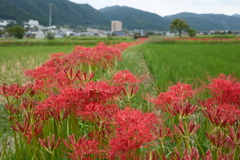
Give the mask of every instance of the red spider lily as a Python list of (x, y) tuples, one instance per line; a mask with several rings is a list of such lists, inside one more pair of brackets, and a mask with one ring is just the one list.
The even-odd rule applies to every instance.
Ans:
[(63, 142), (68, 149), (72, 151), (67, 153), (69, 154), (69, 156), (72, 160), (76, 160), (81, 159), (90, 160), (92, 159), (91, 155), (95, 154), (95, 155), (100, 153), (100, 150), (98, 148), (98, 141), (96, 140), (87, 140), (85, 136), (81, 138), (80, 137), (78, 141), (75, 140), (75, 135), (73, 134), (69, 136), (69, 142), (68, 142), (65, 140), (63, 140)]
[(58, 95), (51, 95), (45, 100), (38, 104), (35, 108), (35, 113), (39, 113), (43, 111), (47, 111), (49, 113), (52, 111), (57, 111), (52, 115), (59, 115), (61, 110), (64, 109), (68, 110), (69, 109), (73, 110), (79, 116), (87, 117), (91, 119), (95, 117), (94, 113), (96, 112), (103, 111), (105, 110), (104, 103), (112, 101), (115, 101), (114, 97), (119, 93), (118, 88), (115, 87), (110, 85), (105, 82), (104, 82), (99, 81), (95, 83), (93, 82), (88, 82), (82, 87), (78, 89), (69, 88), (65, 89), (62, 89)]
[(90, 82), (94, 76), (94, 73), (89, 74), (85, 73), (83, 73), (82, 76), (77, 77), (79, 78), (79, 79), (84, 81), (85, 82)]
[(20, 99), (22, 95), (26, 93), (27, 90), (25, 86), (23, 87), (22, 87), (18, 84), (13, 84), (8, 86), (4, 83), (3, 85), (0, 85), (0, 95), (2, 95), (6, 97), (11, 96), (16, 97), (14, 98)]
[(196, 125), (191, 121), (190, 122), (188, 125), (188, 127), (189, 128), (185, 129), (181, 119), (180, 120), (180, 124), (179, 122), (178, 126), (174, 125), (173, 126), (176, 131), (181, 135), (188, 136), (190, 136), (196, 133), (196, 131), (200, 128), (200, 124)]
[(225, 76), (224, 74), (220, 74), (217, 78), (213, 79), (213, 81), (212, 83), (208, 85), (208, 89), (209, 89), (211, 94), (213, 97), (215, 104), (222, 104), (226, 103), (234, 105), (239, 106), (240, 102), (240, 82), (230, 76)]
[(140, 112), (140, 111), (133, 108), (126, 107), (125, 109), (118, 112), (116, 116), (116, 125), (123, 126), (134, 125), (138, 123), (142, 123), (146, 125), (158, 124), (157, 123), (157, 117), (152, 113), (144, 113), (144, 114)]
[(163, 140), (167, 137), (168, 137), (172, 138), (173, 134), (170, 128), (168, 128), (163, 124), (164, 123), (159, 121), (157, 125), (152, 126), (151, 131), (153, 135), (153, 139), (158, 140)]
[(79, 59), (79, 63), (90, 65), (94, 65), (104, 67), (102, 68), (106, 68), (106, 66), (110, 66), (115, 63), (113, 62), (116, 60), (121, 60), (121, 54), (119, 50), (113, 47), (109, 47), (104, 45), (104, 43), (99, 43), (96, 47), (88, 48), (77, 46), (74, 49), (74, 51), (71, 56), (73, 55)]
[(64, 109), (60, 111), (60, 114), (59, 111), (55, 111), (55, 110), (50, 111), (51, 116), (55, 119), (59, 121), (66, 119), (69, 114), (70, 114), (70, 110), (68, 110)]
[(203, 113), (212, 123), (213, 124), (220, 127), (224, 127), (228, 125), (233, 125), (239, 118), (239, 110), (236, 109), (235, 106), (230, 105), (226, 104), (222, 104), (224, 105), (217, 106), (216, 108), (211, 106), (207, 106), (205, 110), (202, 110)]
[(131, 43), (123, 42), (118, 44), (112, 45), (111, 46), (118, 49), (118, 50), (123, 51), (129, 47), (139, 44), (143, 43), (148, 39), (146, 38), (139, 38), (141, 39), (137, 39), (140, 41), (130, 42)]
[(227, 136), (226, 141), (228, 142), (229, 146), (234, 148), (238, 146), (240, 146), (240, 131), (234, 131), (234, 128), (231, 126), (228, 127), (228, 128), (230, 132), (229, 136)]
[(20, 108), (16, 107), (15, 108), (13, 104), (5, 104), (5, 106), (6, 110), (13, 114), (19, 114), (20, 112)]
[(72, 107), (67, 105), (67, 100), (68, 100), (65, 96), (59, 95), (50, 95), (50, 97), (45, 100), (37, 105), (35, 108), (35, 112), (46, 110), (47, 111), (55, 110), (56, 111), (60, 111), (62, 109), (70, 109), (70, 107)]
[(210, 134), (206, 133), (207, 137), (212, 144), (217, 148), (221, 147), (222, 146), (226, 145), (226, 135), (223, 133), (219, 131), (218, 133), (214, 134)]
[(117, 88), (114, 86), (112, 86), (103, 81), (98, 81), (96, 82), (87, 82), (83, 90), (85, 90), (84, 91), (86, 98), (92, 101), (104, 103), (109, 99), (113, 99), (114, 96), (119, 93), (119, 88)]
[(182, 102), (189, 98), (192, 98), (195, 92), (192, 88), (191, 85), (186, 84), (178, 82), (177, 81), (177, 85), (176, 85), (169, 87), (169, 91), (168, 91), (165, 93), (160, 93), (158, 96), (158, 98), (148, 98), (147, 100), (157, 105), (157, 106), (161, 106), (165, 111), (165, 105), (169, 104), (173, 104), (177, 102)]
[(43, 139), (39, 138), (39, 142), (49, 153), (53, 153), (53, 152), (59, 145), (61, 141), (61, 140), (60, 136), (56, 142), (55, 139), (55, 135), (54, 133), (50, 139), (49, 135), (46, 139)]
[[(144, 143), (149, 142), (153, 139), (153, 136), (150, 130), (151, 126), (157, 123), (157, 117), (152, 113), (146, 113), (144, 114), (137, 110), (132, 108), (125, 108), (125, 109), (118, 112), (115, 117), (116, 119), (117, 130), (116, 137), (113, 137), (110, 141), (110, 146), (109, 157), (113, 157), (117, 155), (121, 157), (122, 156), (128, 154), (126, 153), (134, 152), (134, 150), (142, 146)], [(126, 157), (129, 158), (131, 157)]]
[(80, 73), (79, 69), (76, 73), (73, 73), (73, 69), (71, 66), (68, 70), (66, 69), (65, 68), (64, 72), (70, 80), (72, 80), (78, 77)]
[(47, 77), (52, 77), (53, 75), (57, 70), (56, 68), (45, 66), (41, 66), (33, 70), (29, 70), (25, 71), (25, 73), (26, 75), (31, 77), (32, 78), (37, 79), (41, 80), (39, 79), (49, 78)]
[(197, 109), (197, 105), (191, 105), (188, 101), (184, 102), (186, 103), (180, 104), (180, 102), (177, 102), (167, 108), (167, 109), (172, 115), (176, 117), (181, 116), (179, 117), (184, 118), (188, 117), (194, 113), (194, 111), (198, 110)]
[(23, 109), (27, 111), (33, 110), (36, 105), (36, 101), (31, 100), (27, 98), (23, 98), (22, 101), (23, 102), (19, 105), (21, 105), (21, 109)]
[(122, 90), (124, 95), (128, 97), (128, 99), (130, 99), (138, 92), (139, 88), (138, 83), (141, 81), (135, 77), (137, 76), (135, 76), (129, 71), (125, 70), (123, 71), (119, 71), (121, 72), (116, 73), (112, 79), (114, 79), (113, 83), (117, 86)]
[(210, 150), (207, 150), (207, 151), (204, 157), (201, 158), (204, 160), (212, 160), (212, 155)]
[(17, 132), (22, 133), (26, 132), (29, 128), (31, 124), (30, 125), (29, 119), (26, 118), (24, 121), (25, 122), (21, 125), (22, 124), (18, 123), (19, 122), (15, 120), (15, 125), (12, 125), (12, 128)]
[(124, 71), (121, 71), (117, 73), (116, 73), (112, 79), (116, 80), (115, 81), (115, 83), (126, 84), (137, 83), (141, 81), (137, 79), (131, 72), (127, 70), (122, 70)]
[(105, 109), (106, 108), (102, 105), (98, 103), (92, 102), (88, 102), (90, 103), (86, 103), (82, 105), (82, 106), (78, 108), (76, 112), (78, 117), (79, 115), (81, 118), (81, 119), (95, 122), (97, 117), (97, 115), (95, 115), (99, 112), (103, 112)]
[(12, 125), (12, 127), (15, 131), (20, 133), (22, 134), (24, 138), (26, 138), (28, 143), (30, 143), (33, 138), (39, 136), (42, 132), (43, 125), (42, 124), (40, 121), (37, 121), (33, 124), (30, 123), (30, 119), (29, 117), (31, 116), (27, 116), (25, 119), (23, 124), (22, 125), (18, 122), (15, 119), (15, 125)]
[(174, 148), (174, 152), (175, 151), (171, 156), (171, 159), (176, 160), (200, 160), (200, 156), (198, 150), (193, 147), (192, 148), (190, 151), (186, 149), (185, 148), (183, 157), (181, 157), (179, 152), (178, 152), (177, 148)]
[[(147, 126), (143, 125), (144, 124), (139, 124), (139, 125), (126, 128), (118, 128), (118, 130), (116, 136), (110, 140), (110, 144), (109, 157), (121, 156), (125, 155), (125, 156), (129, 153), (135, 153), (136, 149), (142, 147), (144, 143), (149, 142), (152, 140), (152, 136)], [(129, 159), (133, 158), (128, 156), (125, 158)]]
[(59, 58), (63, 58), (66, 54), (61, 52), (53, 54), (50, 55), (51, 59)]
[[(219, 151), (218, 149), (217, 156), (218, 154), (217, 160), (233, 160), (234, 159), (233, 156), (233, 152), (227, 153), (221, 153), (220, 149)], [(202, 157), (203, 160), (213, 160), (212, 155), (210, 150), (208, 150), (205, 155), (205, 156)]]

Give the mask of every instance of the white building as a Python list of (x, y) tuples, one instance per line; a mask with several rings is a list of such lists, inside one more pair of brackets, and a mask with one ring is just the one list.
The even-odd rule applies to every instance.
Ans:
[(122, 22), (120, 21), (111, 21), (111, 31), (112, 33), (116, 31), (122, 31)]
[(4, 26), (5, 27), (10, 23), (12, 22), (16, 24), (17, 22), (13, 20), (0, 20), (0, 30), (4, 30)]
[(38, 27), (39, 25), (39, 21), (38, 20), (34, 20), (30, 19), (27, 23), (24, 24), (24, 28), (30, 27), (31, 28)]

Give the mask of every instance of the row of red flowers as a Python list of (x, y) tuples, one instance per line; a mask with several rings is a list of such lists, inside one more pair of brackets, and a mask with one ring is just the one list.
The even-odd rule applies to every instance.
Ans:
[[(14, 131), (16, 155), (21, 159), (27, 159), (37, 157), (41, 159), (54, 159), (69, 158), (74, 160), (83, 159), (194, 159), (239, 159), (240, 139), (240, 81), (230, 76), (220, 75), (204, 86), (210, 97), (206, 99), (200, 99), (196, 102), (197, 95), (201, 93), (199, 89), (193, 89), (191, 85), (178, 82), (176, 85), (171, 86), (167, 92), (161, 93), (156, 97), (147, 95), (143, 96), (146, 100), (154, 105), (143, 106), (149, 111), (145, 112), (131, 106), (133, 97), (139, 92), (139, 84), (143, 81), (127, 70), (116, 72), (114, 68), (117, 62), (121, 60), (121, 53), (130, 46), (142, 43), (145, 39), (132, 43), (123, 43), (111, 46), (107, 46), (102, 43), (95, 47), (91, 48), (76, 46), (71, 54), (58, 53), (52, 55), (51, 59), (38, 68), (26, 71), (26, 75), (32, 78), (33, 82), (25, 86), (21, 86), (17, 84), (7, 85), (0, 85), (0, 94), (6, 98), (5, 105), (9, 115), (10, 124)], [(207, 134), (201, 135), (207, 139), (201, 139), (199, 130), (205, 130)], [(24, 144), (23, 149), (19, 149), (19, 144)], [(28, 150), (28, 154), (23, 155), (24, 149)], [(18, 139), (16, 134), (23, 138)]]

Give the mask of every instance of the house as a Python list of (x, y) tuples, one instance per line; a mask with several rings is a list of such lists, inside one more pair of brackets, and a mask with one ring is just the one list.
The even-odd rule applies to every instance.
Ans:
[(12, 22), (13, 23), (17, 24), (17, 22), (13, 20), (0, 20), (0, 30), (2, 30), (3, 32), (4, 28), (5, 27), (10, 23)]
[(35, 36), (36, 39), (42, 39), (46, 37), (45, 33), (41, 32), (38, 32)]
[(24, 28), (28, 28), (26, 27), (32, 28), (40, 26), (39, 25), (39, 21), (38, 20), (34, 20), (30, 19), (27, 23), (25, 21), (24, 26)]
[(115, 36), (125, 36), (125, 34), (121, 31), (116, 31), (114, 32)]

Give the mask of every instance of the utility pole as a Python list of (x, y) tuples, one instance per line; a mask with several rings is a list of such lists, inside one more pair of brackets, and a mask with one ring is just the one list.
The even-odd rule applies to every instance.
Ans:
[(50, 10), (49, 23), (49, 27), (51, 27), (51, 6), (52, 4), (50, 2)]

